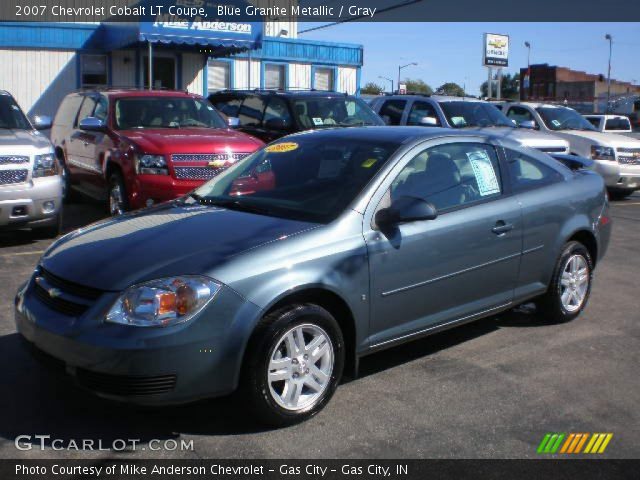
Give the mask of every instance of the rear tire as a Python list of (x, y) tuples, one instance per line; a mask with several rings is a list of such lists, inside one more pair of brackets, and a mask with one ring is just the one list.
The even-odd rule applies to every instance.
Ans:
[(550, 285), (546, 293), (537, 299), (536, 303), (541, 320), (548, 323), (561, 323), (570, 321), (580, 315), (587, 305), (590, 294), (593, 276), (593, 261), (586, 247), (579, 242), (571, 241), (566, 244), (557, 262)]
[(613, 190), (609, 190), (609, 196), (611, 200), (623, 200), (632, 194), (636, 190), (634, 189), (617, 189)]
[(63, 153), (58, 152), (57, 155), (58, 161), (59, 161), (62, 174), (63, 184), (63, 203), (75, 203), (80, 200), (79, 195), (72, 187), (71, 182), (70, 173), (66, 164), (66, 161)]
[(129, 211), (128, 199), (123, 177), (117, 170), (110, 175), (108, 185), (107, 206), (109, 213), (113, 216), (121, 215)]
[(279, 309), (264, 317), (257, 326), (248, 346), (243, 367), (243, 379), (240, 392), (249, 403), (250, 410), (261, 422), (278, 427), (290, 425), (309, 419), (323, 409), (333, 395), (341, 379), (344, 365), (345, 350), (342, 332), (335, 318), (322, 307), (312, 304), (295, 304)]

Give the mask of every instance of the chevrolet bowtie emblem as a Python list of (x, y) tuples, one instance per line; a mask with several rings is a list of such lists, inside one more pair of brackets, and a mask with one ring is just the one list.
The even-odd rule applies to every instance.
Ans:
[(47, 290), (47, 292), (51, 298), (56, 298), (61, 296), (62, 294), (62, 292), (58, 289), (54, 288), (50, 288), (52, 289)]

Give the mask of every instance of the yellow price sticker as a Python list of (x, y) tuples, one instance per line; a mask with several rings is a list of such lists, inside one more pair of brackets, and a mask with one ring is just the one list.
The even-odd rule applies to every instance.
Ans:
[(364, 168), (369, 168), (373, 166), (377, 161), (377, 159), (367, 159), (360, 165)]
[(292, 142), (287, 142), (285, 143), (281, 143), (269, 146), (265, 150), (266, 152), (271, 153), (283, 153), (293, 151), (299, 148), (299, 144)]

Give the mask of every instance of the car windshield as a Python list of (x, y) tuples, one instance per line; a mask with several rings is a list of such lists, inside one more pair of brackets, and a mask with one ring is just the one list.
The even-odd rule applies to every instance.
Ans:
[(494, 106), (486, 103), (478, 102), (453, 101), (439, 102), (449, 124), (454, 128), (483, 127), (505, 127), (516, 128), (513, 122), (506, 117), (503, 113)]
[(539, 107), (535, 109), (540, 115), (546, 126), (551, 130), (557, 131), (562, 130), (575, 130), (596, 131), (592, 124), (576, 111), (566, 107), (553, 107)]
[(308, 129), (342, 126), (361, 126), (372, 125), (383, 126), (384, 122), (377, 116), (373, 110), (360, 99), (347, 97), (343, 98), (311, 97), (306, 98), (297, 98), (292, 101), (293, 110), (298, 122), (303, 128)]
[(32, 130), (32, 127), (22, 111), (13, 98), (7, 95), (0, 95), (0, 129)]
[(153, 97), (144, 96), (119, 99), (115, 104), (116, 126), (118, 130), (155, 128), (227, 128), (226, 124), (218, 112), (207, 101), (190, 97), (167, 97), (163, 96)]
[(272, 144), (244, 159), (217, 177), (196, 190), (191, 196), (195, 201), (267, 215), (320, 223), (328, 223), (340, 215), (370, 181), (398, 147), (400, 143), (382, 142), (371, 139), (331, 138), (300, 135), (283, 142)]

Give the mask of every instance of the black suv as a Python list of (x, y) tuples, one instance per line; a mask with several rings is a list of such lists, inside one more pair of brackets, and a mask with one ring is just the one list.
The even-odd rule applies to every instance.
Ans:
[(230, 124), (244, 132), (269, 142), (289, 134), (312, 129), (369, 125), (376, 126), (383, 126), (384, 122), (364, 101), (357, 97), (339, 93), (322, 91), (269, 91), (265, 90), (235, 91), (226, 90), (210, 95), (209, 100), (217, 109), (231, 119)]

